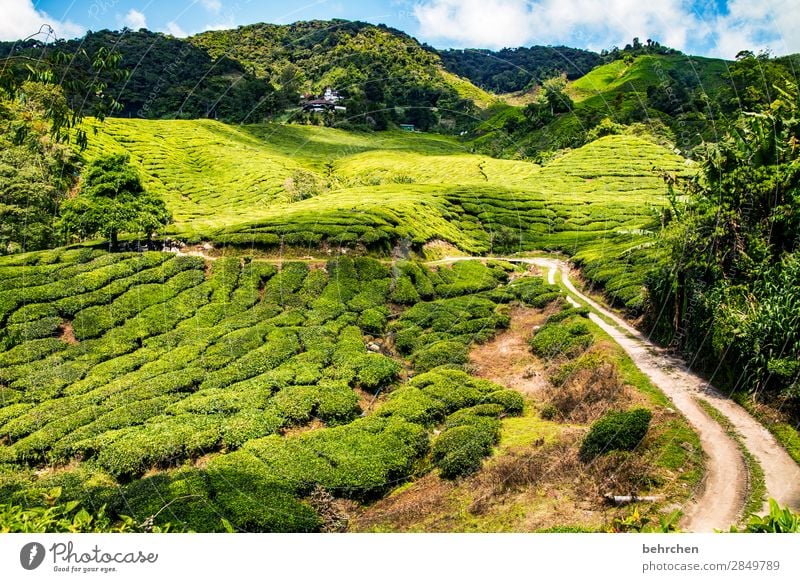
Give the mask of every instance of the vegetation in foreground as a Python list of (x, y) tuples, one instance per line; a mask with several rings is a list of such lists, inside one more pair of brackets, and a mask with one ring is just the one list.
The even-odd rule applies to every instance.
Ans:
[[(512, 322), (510, 329), (471, 351), (470, 366), (479, 377), (512, 385), (525, 396), (522, 416), (501, 418), (498, 440), (490, 459), (453, 479), (450, 464), (442, 465), (437, 475), (428, 474), (352, 514), (353, 531), (611, 531), (628, 518), (629, 508), (613, 504), (614, 495), (630, 495), (651, 499), (637, 510), (643, 520), (668, 523), (673, 530), (681, 513), (670, 509), (690, 499), (702, 476), (702, 455), (699, 441), (684, 419), (670, 411), (668, 399), (634, 368), (621, 349), (587, 318), (585, 309), (572, 308), (555, 301), (538, 308), (516, 308), (515, 315), (526, 323)], [(472, 431), (461, 431), (453, 437), (463, 442), (464, 448), (482, 446)], [(516, 336), (529, 337), (532, 354), (526, 358), (526, 342), (516, 342)], [(500, 359), (496, 366), (489, 353)]]
[[(232, 257), (205, 263), (202, 259), (161, 253), (113, 253), (78, 248), (2, 258), (2, 306), (0, 490), (11, 503), (35, 506), (54, 488), (61, 487), (62, 498), (96, 511), (103, 505), (112, 524), (128, 515), (138, 525), (153, 517), (152, 526), (209, 531), (316, 531), (325, 525), (309, 500), (317, 487), (336, 498), (365, 503), (424, 470), (432, 443), (433, 462), (454, 477), (475, 470), (496, 440), (498, 417), (521, 412), (520, 396), (495, 384), (469, 376), (463, 369), (470, 343), (485, 341), (509, 322), (504, 307), (510, 302), (546, 302), (555, 291), (537, 278), (506, 283), (513, 268), (509, 264), (466, 262), (434, 272), (414, 262), (396, 262), (392, 270), (374, 259), (340, 257), (317, 269), (300, 262), (275, 265)], [(469, 442), (469, 456), (451, 443)]]

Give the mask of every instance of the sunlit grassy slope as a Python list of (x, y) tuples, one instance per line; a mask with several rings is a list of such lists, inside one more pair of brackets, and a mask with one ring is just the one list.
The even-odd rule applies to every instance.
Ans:
[[(664, 204), (665, 187), (659, 174), (666, 171), (682, 173), (690, 171), (684, 160), (661, 146), (633, 136), (608, 136), (558, 157), (543, 168), (526, 161), (501, 160), (468, 152), (458, 140), (436, 135), (399, 132), (355, 133), (316, 127), (277, 125), (229, 126), (213, 121), (154, 121), (107, 119), (92, 142), (88, 157), (111, 151), (129, 150), (148, 187), (164, 196), (174, 216), (173, 233), (186, 238), (245, 246), (276, 247), (281, 244), (308, 247), (323, 245), (356, 247), (385, 253), (404, 238), (415, 249), (432, 240), (444, 240), (469, 253), (504, 252), (541, 249), (564, 250), (590, 265), (599, 260), (610, 273), (598, 273), (598, 279), (610, 286), (623, 302), (635, 301), (641, 291), (641, 277), (631, 276), (629, 266), (654, 220), (654, 211)], [(303, 190), (301, 183), (314, 185)]]
[(578, 103), (597, 98), (601, 102), (610, 101), (617, 93), (635, 91), (646, 92), (647, 87), (661, 83), (670, 83), (669, 72), (679, 70), (689, 79), (693, 81), (711, 95), (715, 94), (722, 85), (722, 75), (728, 68), (725, 60), (683, 55), (643, 55), (630, 62), (620, 59), (594, 69), (569, 85), (568, 92), (574, 101)]
[[(573, 101), (570, 113), (559, 115), (541, 128), (518, 131), (514, 128), (526, 124), (522, 109), (533, 95), (506, 99), (506, 105), (495, 105), (490, 116), (474, 129), (471, 135), (474, 147), (490, 153), (521, 157), (532, 152), (556, 150), (584, 143), (593, 127), (605, 118), (625, 124), (635, 121), (651, 126), (654, 131), (660, 131), (664, 123), (675, 133), (674, 138), (685, 150), (704, 139), (711, 140), (718, 138), (716, 122), (709, 115), (707, 99), (715, 103), (728, 83), (725, 78), (730, 63), (724, 60), (684, 55), (643, 55), (630, 60), (620, 59), (598, 67), (567, 85), (566, 92)], [(660, 96), (661, 103), (650, 101), (651, 92)], [(664, 100), (672, 103), (672, 107), (665, 105)]]

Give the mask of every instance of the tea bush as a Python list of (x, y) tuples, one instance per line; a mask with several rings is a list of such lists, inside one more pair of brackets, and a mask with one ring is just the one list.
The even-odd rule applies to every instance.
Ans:
[(629, 451), (635, 449), (644, 438), (648, 430), (652, 414), (648, 409), (638, 408), (628, 411), (617, 412), (611, 411), (592, 424), (589, 431), (581, 443), (580, 456), (582, 460), (589, 461), (601, 455), (611, 451)]
[(561, 356), (573, 358), (579, 355), (592, 344), (593, 338), (587, 325), (583, 322), (571, 319), (548, 323), (541, 327), (529, 341), (533, 353), (548, 360)]
[(421, 372), (428, 371), (436, 367), (444, 365), (452, 365), (459, 366), (465, 363), (469, 360), (468, 347), (463, 343), (455, 341), (439, 341), (414, 352), (412, 359), (415, 369)]
[[(507, 266), (472, 263), (432, 271), (414, 261), (398, 261), (391, 269), (373, 258), (338, 256), (319, 269), (300, 262), (285, 262), (281, 268), (247, 257), (223, 257), (207, 263), (201, 258), (152, 253), (62, 252), (10, 264), (0, 259), (0, 271), (21, 279), (11, 286), (0, 277), (0, 315), (3, 319), (0, 360), (0, 492), (38, 504), (43, 488), (61, 485), (70, 496), (96, 508), (107, 502), (114, 521), (130, 514), (135, 525), (155, 515), (154, 530), (174, 524), (203, 531), (317, 531), (320, 518), (301, 499), (319, 485), (334, 495), (369, 501), (425, 468), (431, 430), (439, 426), (446, 432), (467, 427), (495, 442), (499, 416), (522, 410), (519, 398), (457, 369), (468, 361), (469, 344), (484, 340), (509, 323), (507, 313), (492, 299), (507, 277)], [(379, 336), (384, 351), (397, 347), (415, 367), (407, 383), (395, 386), (405, 362), (365, 349), (365, 334)], [(361, 418), (358, 389), (389, 394), (373, 413)], [(401, 310), (390, 306), (399, 284), (415, 303)], [(33, 472), (56, 463), (65, 468), (53, 474)], [(16, 477), (6, 479), (2, 466), (12, 467)], [(72, 323), (75, 339), (62, 332)], [(459, 461), (455, 452), (441, 463)], [(204, 456), (198, 469), (188, 463)], [(437, 289), (455, 297), (439, 297)]]
[(432, 449), (432, 456), (434, 464), (440, 469), (440, 473), (443, 478), (450, 479), (469, 475), (480, 469), (484, 457), (490, 453), (495, 439), (493, 432), (484, 427), (472, 425), (460, 425), (446, 430), (435, 440)]

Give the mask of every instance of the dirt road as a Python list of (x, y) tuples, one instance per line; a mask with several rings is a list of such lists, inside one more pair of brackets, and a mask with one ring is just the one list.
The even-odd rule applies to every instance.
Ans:
[[(703, 379), (689, 370), (683, 361), (667, 353), (618, 316), (579, 291), (569, 279), (569, 267), (562, 261), (546, 258), (502, 258), (508, 261), (534, 265), (548, 271), (548, 282), (555, 285), (558, 272), (569, 302), (574, 305), (584, 305), (592, 309), (589, 318), (613, 338), (657, 387), (665, 393), (698, 433), (706, 458), (706, 473), (701, 491), (697, 492), (692, 503), (685, 509), (681, 527), (683, 531), (710, 532), (716, 529), (726, 530), (741, 519), (746, 496), (748, 472), (737, 442), (697, 404), (696, 398), (706, 401), (728, 418), (740, 435), (743, 443), (763, 469), (768, 497), (774, 498), (781, 504), (800, 510), (800, 468), (768, 431), (741, 407), (719, 393)], [(460, 257), (436, 261), (440, 263), (481, 258), (477, 257)]]

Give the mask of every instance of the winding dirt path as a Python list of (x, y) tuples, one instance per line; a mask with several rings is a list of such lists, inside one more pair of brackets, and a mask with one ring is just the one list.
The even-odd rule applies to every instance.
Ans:
[[(767, 494), (782, 504), (800, 510), (800, 468), (768, 431), (741, 407), (718, 392), (707, 382), (689, 370), (684, 362), (653, 343), (624, 320), (579, 291), (570, 280), (568, 265), (560, 260), (545, 258), (503, 258), (508, 261), (535, 265), (548, 271), (548, 282), (555, 285), (557, 272), (561, 274), (561, 282), (568, 292), (567, 299), (572, 305), (585, 305), (591, 308), (590, 319), (613, 338), (657, 387), (663, 391), (698, 433), (706, 458), (706, 470), (702, 490), (697, 492), (692, 503), (685, 508), (681, 527), (683, 531), (710, 532), (716, 529), (726, 530), (741, 519), (746, 496), (748, 472), (737, 442), (697, 404), (696, 398), (707, 402), (727, 417), (741, 436), (744, 444), (763, 469)], [(443, 259), (440, 263), (483, 258), (479, 257), (455, 257)]]

